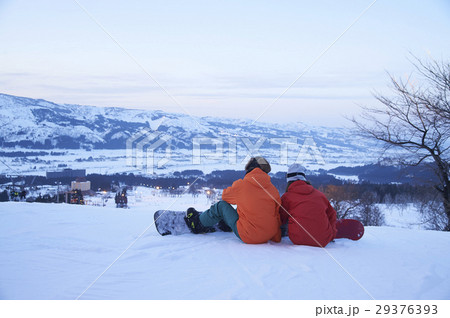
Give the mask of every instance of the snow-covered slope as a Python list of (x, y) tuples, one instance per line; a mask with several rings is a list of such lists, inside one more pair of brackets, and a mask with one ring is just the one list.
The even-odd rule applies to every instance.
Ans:
[[(373, 299), (447, 299), (450, 295), (450, 233), (383, 227), (368, 227), (363, 238), (356, 242), (342, 239), (328, 245), (325, 249), (292, 245), (287, 237), (279, 244), (245, 245), (230, 233), (215, 233), (204, 235), (159, 236), (153, 225), (153, 212), (161, 208), (184, 209), (191, 204), (201, 210), (209, 205), (206, 199), (184, 196), (177, 199), (152, 196), (149, 201), (131, 203), (133, 207), (127, 210), (113, 208), (49, 204), (0, 203), (0, 299), (75, 299), (81, 295), (80, 299)], [(147, 229), (146, 233), (130, 248), (96, 281), (100, 274)], [(93, 286), (83, 293), (93, 281)]]

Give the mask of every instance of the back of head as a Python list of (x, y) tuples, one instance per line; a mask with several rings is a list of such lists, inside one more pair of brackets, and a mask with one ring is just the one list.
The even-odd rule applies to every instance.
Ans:
[(306, 168), (303, 166), (297, 163), (293, 163), (288, 169), (287, 176), (287, 183), (298, 180), (307, 181), (306, 176)]
[(271, 171), (271, 167), (269, 163), (265, 158), (259, 156), (255, 157), (252, 157), (248, 162), (245, 167), (246, 174), (252, 171), (253, 169), (258, 168), (267, 173), (268, 173)]
[(310, 184), (310, 183), (306, 178), (306, 168), (303, 166), (299, 164), (293, 164), (288, 168), (287, 179), (287, 186), (285, 191), (287, 192), (291, 184), (298, 180), (304, 181), (308, 184)]

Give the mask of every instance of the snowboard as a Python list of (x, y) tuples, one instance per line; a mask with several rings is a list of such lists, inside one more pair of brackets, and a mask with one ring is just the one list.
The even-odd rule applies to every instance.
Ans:
[[(160, 235), (164, 236), (169, 235), (179, 235), (191, 233), (185, 221), (186, 211), (157, 210), (154, 215), (154, 221), (156, 229)], [(208, 233), (213, 232), (223, 232), (223, 230), (217, 225), (209, 229)]]
[(352, 219), (340, 219), (342, 220), (337, 220), (336, 225), (337, 233), (335, 238), (337, 239), (341, 238), (345, 238), (353, 240), (358, 240), (362, 238), (364, 234), (364, 227), (362, 223), (360, 221)]
[[(159, 234), (163, 236), (170, 235), (179, 235), (192, 233), (185, 222), (186, 211), (159, 210), (154, 213), (154, 223)], [(350, 219), (341, 219), (336, 222), (337, 233), (335, 238), (345, 238), (353, 240), (357, 240), (361, 239), (364, 233), (364, 227), (362, 223), (356, 220)], [(217, 225), (211, 228), (210, 232), (220, 232), (223, 230)], [(288, 236), (287, 223), (286, 226), (282, 228), (282, 236)]]

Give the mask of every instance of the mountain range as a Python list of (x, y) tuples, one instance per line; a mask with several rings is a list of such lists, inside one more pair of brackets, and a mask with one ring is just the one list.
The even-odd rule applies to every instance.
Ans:
[(282, 150), (293, 149), (296, 154), (314, 156), (314, 151), (328, 161), (348, 162), (354, 160), (361, 162), (362, 156), (365, 160), (374, 158), (377, 153), (375, 144), (356, 135), (350, 129), (310, 126), (304, 123), (279, 124), (258, 122), (254, 123), (248, 119), (237, 119), (206, 117), (194, 117), (184, 114), (169, 113), (159, 110), (141, 110), (112, 107), (101, 107), (54, 103), (50, 101), (0, 94), (0, 143), (3, 149), (14, 147), (30, 149), (126, 149), (127, 143), (139, 141), (139, 137), (151, 134), (168, 136), (168, 142), (174, 150), (192, 150), (196, 142), (206, 143), (201, 147), (221, 147), (230, 150), (253, 152), (265, 150), (283, 157)]

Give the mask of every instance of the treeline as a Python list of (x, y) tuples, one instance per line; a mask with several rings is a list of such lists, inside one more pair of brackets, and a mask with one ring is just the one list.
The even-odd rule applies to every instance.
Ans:
[[(91, 187), (94, 191), (99, 189), (109, 191), (113, 189), (118, 185), (157, 187), (171, 189), (194, 184), (194, 188), (205, 187), (221, 189), (231, 186), (234, 181), (245, 176), (244, 171), (228, 170), (219, 170), (206, 174), (199, 170), (185, 170), (180, 172), (175, 172), (170, 176), (152, 177), (148, 177), (131, 173), (125, 173), (109, 175), (97, 174), (88, 174), (85, 178), (91, 182)], [(429, 185), (420, 185), (412, 183), (373, 183), (369, 182), (355, 183), (338, 179), (332, 175), (324, 173), (321, 174), (308, 176), (308, 179), (314, 187), (326, 192), (327, 187), (338, 187), (342, 192), (351, 193), (359, 198), (364, 192), (370, 192), (374, 193), (377, 203), (394, 203), (411, 202), (417, 200), (422, 200), (423, 197), (429, 197), (433, 191), (430, 181)], [(41, 176), (25, 176), (12, 178), (4, 176), (0, 176), (0, 184), (10, 183), (13, 182), (16, 186), (25, 185), (23, 186), (64, 184), (68, 185), (75, 179), (71, 177), (53, 178), (48, 178)], [(286, 182), (285, 173), (279, 172), (271, 175), (272, 182), (282, 195), (286, 191)]]
[(373, 164), (361, 166), (349, 167), (339, 167), (329, 170), (319, 170), (319, 172), (344, 176), (357, 176), (361, 182), (379, 183), (386, 184), (394, 182), (399, 183), (421, 184), (438, 181), (434, 171), (436, 167), (435, 164), (426, 164), (424, 163), (416, 166), (403, 166), (391, 165)]
[[(189, 185), (195, 189), (203, 187), (222, 189), (232, 185), (234, 181), (245, 176), (244, 171), (228, 170), (219, 170), (206, 174), (199, 170), (185, 170), (180, 172), (174, 172), (171, 176), (149, 177), (127, 173), (109, 175), (95, 174), (88, 174), (85, 178), (91, 182), (91, 189), (95, 191), (100, 190), (110, 191), (116, 189), (118, 185), (156, 187), (164, 189), (175, 189)], [(335, 196), (345, 197), (349, 199), (361, 198), (366, 193), (371, 193), (374, 203), (401, 203), (425, 201), (434, 196), (435, 193), (431, 183), (424, 185), (409, 183), (386, 184), (365, 182), (361, 183), (354, 183), (338, 179), (331, 175), (323, 173), (316, 175), (309, 175), (308, 179), (314, 187), (319, 189), (331, 199)], [(71, 177), (55, 178), (48, 178), (40, 176), (28, 176), (11, 178), (4, 176), (0, 176), (0, 184), (13, 182), (17, 187), (24, 186), (51, 185), (68, 185), (75, 180)], [(285, 191), (287, 183), (283, 172), (271, 174), (272, 182), (282, 195)]]
[(353, 200), (364, 197), (365, 194), (370, 193), (372, 197), (373, 203), (400, 204), (433, 200), (436, 195), (433, 186), (429, 185), (394, 184), (375, 184), (365, 183), (357, 184), (346, 183), (339, 185), (322, 185), (318, 187), (329, 199), (343, 199)]
[(55, 156), (62, 156), (66, 154), (66, 152), (62, 152), (52, 151), (48, 152), (44, 151), (16, 151), (8, 152), (0, 151), (0, 157), (16, 157), (14, 158), (21, 157), (44, 156), (50, 156), (48, 155)]
[[(132, 174), (118, 174), (110, 175), (90, 174), (85, 178), (90, 181), (93, 189), (110, 190), (112, 185), (121, 183), (130, 186), (137, 186), (141, 185), (151, 187), (158, 187), (170, 189), (193, 184), (193, 188), (205, 187), (221, 189), (231, 186), (233, 182), (244, 177), (245, 171), (227, 170), (219, 170), (206, 174), (198, 170), (188, 170), (180, 172), (175, 172), (172, 176), (160, 177), (153, 177), (151, 178)], [(328, 175), (316, 175), (309, 178), (316, 187), (323, 185), (343, 185), (344, 181), (336, 179), (335, 177)], [(286, 185), (285, 173), (278, 173), (271, 176), (272, 182), (281, 193), (284, 193)]]

